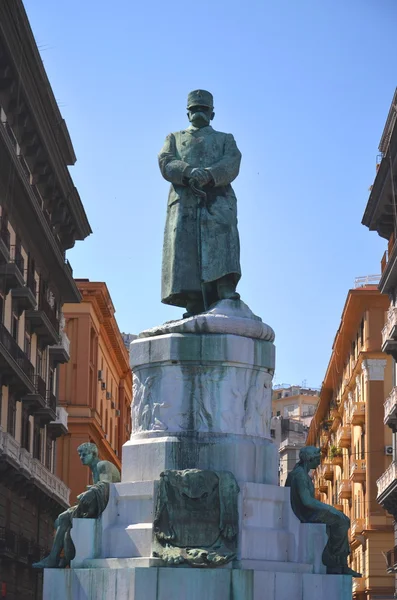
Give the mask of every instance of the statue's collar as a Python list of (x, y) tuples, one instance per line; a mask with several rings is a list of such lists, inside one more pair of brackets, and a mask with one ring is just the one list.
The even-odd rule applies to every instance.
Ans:
[(196, 127), (192, 125), (190, 125), (185, 131), (191, 134), (195, 134), (199, 132), (199, 133), (203, 135), (207, 135), (213, 133), (213, 128), (209, 125), (205, 127), (199, 128)]

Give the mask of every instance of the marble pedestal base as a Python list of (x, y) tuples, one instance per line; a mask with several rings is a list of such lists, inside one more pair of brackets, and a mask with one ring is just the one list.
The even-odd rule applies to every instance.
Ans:
[(351, 600), (351, 576), (331, 576), (307, 573), (296, 573), (232, 569), (202, 570), (198, 569), (130, 567), (131, 568), (100, 568), (94, 569), (48, 570), (45, 575), (45, 600), (225, 600)]

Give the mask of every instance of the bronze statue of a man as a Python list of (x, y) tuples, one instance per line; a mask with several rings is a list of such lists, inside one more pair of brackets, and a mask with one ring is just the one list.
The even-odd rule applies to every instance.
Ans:
[(288, 475), (285, 485), (291, 489), (291, 504), (293, 511), (300, 521), (304, 523), (325, 523), (327, 528), (328, 541), (324, 549), (322, 557), (323, 564), (327, 567), (327, 574), (344, 574), (356, 577), (362, 576), (347, 566), (347, 558), (350, 553), (348, 537), (348, 531), (350, 527), (350, 519), (342, 512), (329, 505), (315, 499), (314, 494), (314, 486), (308, 471), (319, 467), (321, 454), (320, 449), (312, 446), (306, 446), (300, 450), (299, 461)]
[(238, 176), (241, 154), (232, 135), (215, 131), (209, 124), (214, 117), (212, 93), (204, 90), (194, 90), (188, 96), (188, 118), (191, 124), (184, 130), (169, 134), (159, 155), (160, 170), (164, 178), (171, 183), (168, 201), (163, 250), (162, 279), (162, 302), (186, 308), (186, 316), (198, 314), (220, 299), (237, 299), (236, 286), (241, 276), (239, 238), (237, 227), (237, 214), (236, 197), (230, 184)]
[[(60, 568), (68, 566), (75, 555), (75, 549), (70, 533), (73, 523), (73, 518), (98, 518), (107, 506), (109, 495), (109, 483), (120, 482), (120, 474), (114, 463), (99, 460), (97, 445), (91, 443), (84, 443), (77, 448), (82, 464), (90, 467), (93, 479), (93, 485), (89, 486), (87, 490), (77, 496), (78, 504), (60, 514), (55, 522), (56, 532), (52, 548), (50, 554), (39, 562), (33, 563), (32, 568)], [(60, 558), (63, 549), (64, 557)]]

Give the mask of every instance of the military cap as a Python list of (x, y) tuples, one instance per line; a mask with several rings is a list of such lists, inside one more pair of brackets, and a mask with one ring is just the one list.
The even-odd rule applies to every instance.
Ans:
[(211, 93), (207, 91), (203, 90), (194, 90), (188, 94), (187, 108), (194, 106), (205, 106), (213, 109), (213, 97)]

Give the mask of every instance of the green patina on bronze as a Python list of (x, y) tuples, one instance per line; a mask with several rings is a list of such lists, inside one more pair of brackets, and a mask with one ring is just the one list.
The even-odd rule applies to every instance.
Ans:
[(344, 574), (361, 578), (361, 574), (350, 569), (347, 564), (347, 558), (350, 553), (348, 537), (348, 531), (350, 527), (350, 519), (342, 512), (329, 505), (315, 499), (313, 482), (309, 475), (309, 471), (318, 467), (320, 463), (321, 455), (320, 449), (312, 446), (308, 446), (301, 449), (299, 454), (300, 460), (289, 474), (285, 485), (291, 489), (291, 505), (295, 514), (302, 523), (325, 523), (327, 528), (328, 541), (324, 549), (322, 557), (323, 564), (327, 567), (327, 574)]
[[(77, 496), (78, 504), (60, 514), (55, 522), (56, 532), (52, 549), (49, 555), (39, 562), (33, 564), (33, 568), (63, 568), (69, 565), (75, 554), (75, 548), (70, 534), (73, 524), (73, 518), (98, 518), (106, 508), (109, 497), (109, 483), (120, 482), (120, 473), (113, 463), (99, 460), (97, 446), (92, 443), (84, 443), (77, 448), (82, 464), (90, 467), (92, 473), (93, 485), (89, 486), (86, 491)], [(63, 549), (63, 558), (60, 557)]]
[(212, 94), (203, 90), (195, 90), (188, 95), (188, 117), (191, 124), (187, 129), (169, 134), (159, 155), (160, 170), (164, 178), (171, 183), (168, 201), (163, 250), (162, 277), (162, 302), (187, 308), (188, 315), (198, 314), (220, 299), (237, 299), (236, 286), (241, 276), (239, 236), (237, 226), (237, 202), (231, 183), (239, 173), (241, 154), (232, 135), (215, 131), (209, 124), (214, 116)]
[(236, 557), (238, 521), (237, 497), (240, 489), (232, 473), (193, 469), (182, 470), (168, 470), (160, 474), (160, 478), (154, 523), (153, 556), (159, 557), (168, 565), (173, 566), (183, 563), (199, 567), (217, 567), (225, 564)]

